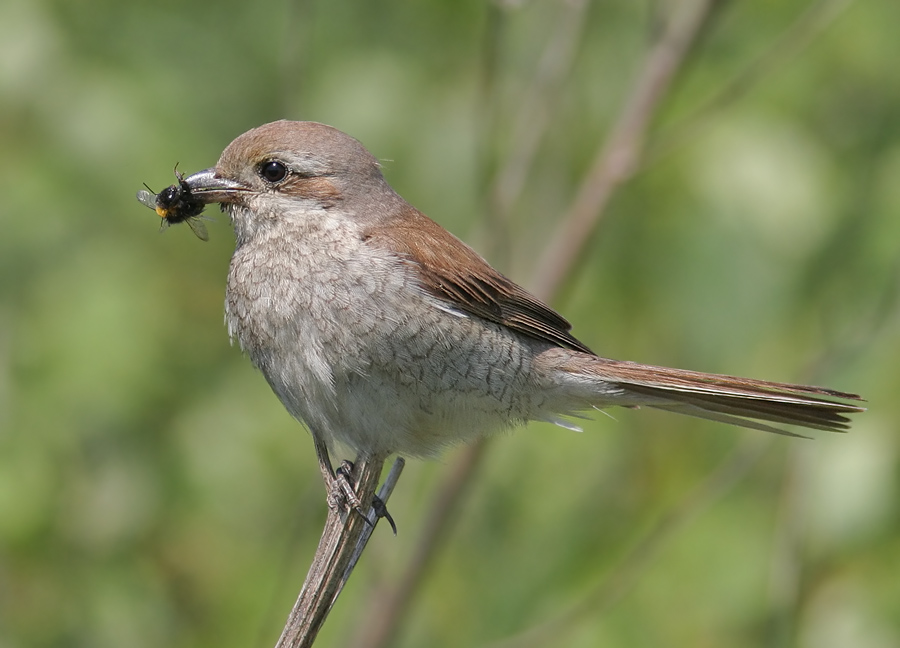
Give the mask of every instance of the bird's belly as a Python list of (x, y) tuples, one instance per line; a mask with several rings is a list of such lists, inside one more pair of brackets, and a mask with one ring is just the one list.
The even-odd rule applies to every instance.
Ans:
[(548, 345), (530, 340), (493, 322), (455, 312), (420, 289), (399, 260), (362, 249), (350, 259), (316, 261), (312, 252), (296, 255), (289, 267), (249, 265), (238, 250), (232, 263), (226, 311), (229, 328), (289, 411), (326, 442), (339, 441), (365, 454), (433, 455), (444, 447), (535, 418), (542, 408), (544, 396), (532, 373), (533, 357)]
[[(492, 432), (525, 422), (541, 410), (544, 396), (534, 383), (531, 368), (536, 349), (528, 342), (494, 324), (475, 318), (461, 318), (448, 323), (446, 313), (434, 308), (414, 318), (393, 321), (389, 335), (355, 337), (352, 345), (341, 335), (338, 339), (312, 325), (296, 333), (294, 363), (279, 362), (280, 371), (260, 367), (289, 411), (330, 442), (337, 441), (367, 455), (384, 455), (396, 452), (410, 456), (432, 456), (446, 446), (468, 441)], [(355, 328), (351, 322), (345, 322), (347, 329)]]
[(339, 377), (336, 387), (340, 402), (342, 423), (332, 428), (334, 437), (360, 451), (384, 453), (397, 452), (414, 456), (432, 456), (446, 446), (467, 441), (528, 420), (537, 408), (540, 397), (531, 380), (529, 350), (496, 331), (482, 332), (481, 340), (493, 336), (496, 344), (492, 349), (495, 362), (472, 362), (470, 354), (483, 352), (482, 348), (467, 350), (462, 344), (450, 345), (422, 332), (401, 344), (399, 337), (387, 363), (381, 352), (373, 354), (364, 372), (352, 372)]

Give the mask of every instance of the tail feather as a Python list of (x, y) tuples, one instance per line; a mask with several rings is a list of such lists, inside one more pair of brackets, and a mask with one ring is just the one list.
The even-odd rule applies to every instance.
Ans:
[(832, 399), (862, 401), (858, 395), (819, 387), (767, 381), (637, 364), (637, 363), (599, 359), (590, 372), (622, 389), (625, 396), (634, 395), (637, 403), (664, 410), (792, 436), (800, 436), (766, 424), (761, 421), (831, 431), (846, 431), (850, 421), (845, 415), (865, 411), (862, 407)]
[(695, 406), (675, 403), (660, 403), (649, 406), (657, 409), (732, 425), (796, 438), (809, 438), (807, 436), (762, 423), (758, 421), (701, 409)]

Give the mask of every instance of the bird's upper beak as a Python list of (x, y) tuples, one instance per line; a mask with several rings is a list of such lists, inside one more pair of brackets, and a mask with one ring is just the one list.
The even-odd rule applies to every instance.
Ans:
[(188, 176), (184, 181), (188, 186), (193, 196), (204, 203), (225, 203), (237, 201), (241, 194), (248, 192), (250, 188), (236, 181), (218, 176), (214, 168), (209, 168)]

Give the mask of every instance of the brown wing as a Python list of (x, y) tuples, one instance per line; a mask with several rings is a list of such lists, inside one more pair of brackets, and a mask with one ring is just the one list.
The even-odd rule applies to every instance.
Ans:
[(400, 213), (373, 226), (366, 236), (368, 243), (385, 247), (407, 260), (419, 273), (423, 286), (433, 295), (462, 311), (506, 326), (528, 336), (566, 348), (592, 353), (588, 348), (569, 333), (571, 326), (563, 317), (493, 268), (473, 250), (426, 216), (412, 207), (407, 206)]

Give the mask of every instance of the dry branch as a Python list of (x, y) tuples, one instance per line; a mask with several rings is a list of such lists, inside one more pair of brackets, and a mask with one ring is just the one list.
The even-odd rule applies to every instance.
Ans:
[[(312, 564), (298, 598), (289, 616), (276, 648), (304, 648), (312, 645), (326, 618), (352, 572), (378, 521), (378, 517), (372, 506), (376, 488), (384, 465), (384, 459), (359, 459), (354, 466), (351, 479), (362, 509), (369, 512), (365, 518), (355, 510), (348, 510), (343, 507), (329, 510), (323, 533)], [(405, 464), (403, 458), (397, 458), (385, 483), (378, 496), (386, 504)]]

